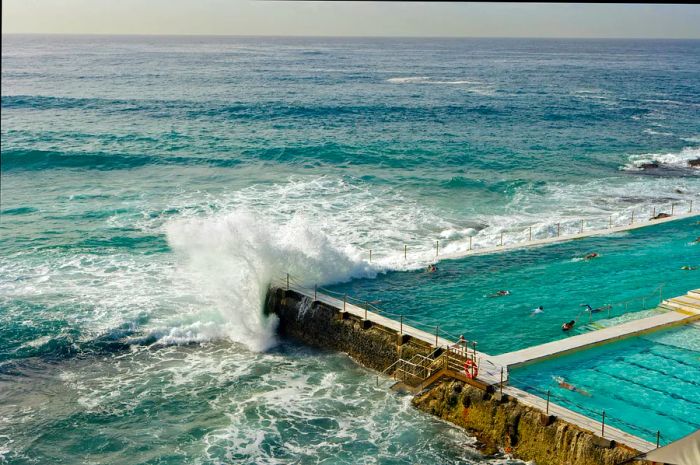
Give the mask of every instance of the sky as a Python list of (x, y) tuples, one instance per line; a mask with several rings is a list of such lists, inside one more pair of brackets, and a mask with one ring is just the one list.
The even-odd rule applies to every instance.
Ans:
[(266, 0), (2, 0), (2, 33), (132, 34), (268, 35), (285, 36), (374, 36), (435, 37), (511, 37), (700, 38), (700, 5), (564, 4), (442, 3), (272, 1)]

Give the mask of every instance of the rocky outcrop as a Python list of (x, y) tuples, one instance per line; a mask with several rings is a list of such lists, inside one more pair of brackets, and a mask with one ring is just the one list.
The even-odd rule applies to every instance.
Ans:
[(526, 460), (534, 460), (537, 465), (615, 465), (638, 454), (638, 452), (615, 444), (569, 423), (545, 415), (538, 410), (523, 405), (512, 399), (484, 391), (455, 380), (443, 380), (413, 398), (413, 404), (420, 409), (463, 427), (475, 435), (483, 445), (485, 453), (492, 453), (501, 448), (519, 458)]
[(670, 216), (672, 215), (665, 213), (662, 212), (657, 214), (651, 218), (649, 219), (653, 220), (657, 220), (660, 219), (672, 217)]
[(689, 166), (695, 168), (700, 168), (700, 158), (697, 159), (689, 160), (688, 163)]

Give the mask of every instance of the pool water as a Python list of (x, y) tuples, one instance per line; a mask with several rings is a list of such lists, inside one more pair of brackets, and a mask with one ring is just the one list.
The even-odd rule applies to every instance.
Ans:
[[(683, 265), (700, 266), (700, 245), (694, 242), (700, 234), (700, 225), (696, 217), (606, 236), (593, 237), (541, 247), (440, 262), (437, 273), (418, 271), (387, 272), (374, 279), (360, 279), (328, 287), (333, 292), (343, 293), (374, 303), (385, 311), (404, 315), (406, 320), (427, 330), (438, 325), (443, 334), (454, 338), (462, 334), (486, 353), (500, 354), (571, 336), (581, 332), (629, 319), (633, 313), (657, 305), (660, 299), (685, 294), (688, 290), (700, 287), (700, 270), (680, 270)], [(610, 316), (605, 312), (594, 314), (593, 325), (589, 325), (589, 317), (580, 305), (588, 303), (595, 308), (610, 303), (616, 304), (629, 299), (638, 299), (628, 305), (619, 304), (614, 306)], [(561, 323), (578, 318), (575, 331), (561, 332)], [(503, 297), (489, 297), (500, 289), (510, 290), (510, 295)], [(543, 313), (531, 317), (531, 310), (541, 305), (545, 308)], [(596, 252), (600, 257), (587, 261), (581, 258), (590, 252)], [(637, 316), (649, 316), (644, 311)]]
[[(511, 371), (510, 384), (543, 397), (550, 391), (551, 401), (600, 421), (604, 409), (606, 414), (606, 423), (652, 442), (656, 442), (656, 432), (660, 431), (662, 444), (676, 440), (700, 428), (700, 326), (688, 326), (662, 331), (516, 369)], [(589, 395), (585, 395), (560, 387), (555, 379), (559, 377)]]

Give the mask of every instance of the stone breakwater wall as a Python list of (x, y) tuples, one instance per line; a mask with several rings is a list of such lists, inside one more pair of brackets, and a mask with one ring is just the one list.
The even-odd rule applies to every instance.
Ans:
[(280, 336), (292, 338), (311, 346), (344, 352), (363, 365), (378, 371), (384, 370), (402, 357), (407, 359), (416, 354), (429, 355), (434, 349), (430, 344), (405, 336), (401, 336), (395, 331), (363, 320), (354, 315), (348, 314), (321, 302), (316, 302), (292, 290), (272, 289), (267, 294), (265, 311), (276, 315), (279, 319), (278, 332)]
[[(416, 395), (412, 401), (415, 407), (464, 428), (477, 437), (485, 454), (491, 454), (503, 449), (524, 460), (534, 460), (537, 465), (613, 465), (639, 454), (634, 450), (618, 445), (564, 421), (557, 419), (495, 391), (492, 387), (484, 390), (450, 378), (443, 377)], [(315, 301), (294, 291), (273, 288), (267, 294), (265, 312), (279, 317), (278, 332), (280, 336), (294, 339), (314, 347), (345, 352), (364, 366), (380, 371), (384, 370), (400, 358), (409, 359), (415, 354), (430, 355), (434, 349), (430, 344), (399, 334), (395, 331), (367, 321), (320, 302)]]

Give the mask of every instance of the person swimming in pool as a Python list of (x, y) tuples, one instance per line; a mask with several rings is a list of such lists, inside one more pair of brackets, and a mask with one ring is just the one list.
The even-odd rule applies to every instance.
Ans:
[(593, 308), (588, 304), (583, 304), (582, 306), (586, 307), (586, 311), (590, 312), (591, 314), (595, 313), (599, 313), (603, 311), (611, 309), (613, 307), (610, 305), (605, 305), (600, 307), (594, 308)]
[(584, 256), (584, 260), (590, 260), (598, 257), (599, 256), (596, 252), (593, 252), (589, 253)]
[(436, 265), (435, 264), (431, 264), (427, 266), (426, 272), (431, 273), (436, 272), (438, 269)]
[(565, 381), (563, 377), (555, 376), (554, 379), (560, 387), (564, 388), (565, 389), (582, 394), (582, 395), (590, 397), (592, 395), (586, 391), (575, 386)]
[(575, 320), (572, 320), (568, 322), (563, 324), (561, 328), (564, 331), (568, 331), (572, 329), (576, 323)]
[(697, 268), (698, 267), (693, 267), (686, 265), (679, 268), (682, 270), (696, 270)]
[(538, 306), (537, 308), (533, 309), (530, 315), (531, 316), (532, 316), (543, 313), (544, 311), (543, 306)]
[(506, 296), (510, 295), (510, 291), (506, 290), (500, 290), (488, 296), (494, 298), (495, 297)]

